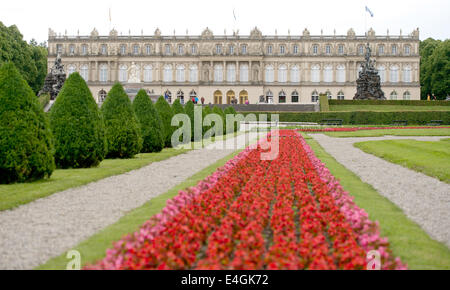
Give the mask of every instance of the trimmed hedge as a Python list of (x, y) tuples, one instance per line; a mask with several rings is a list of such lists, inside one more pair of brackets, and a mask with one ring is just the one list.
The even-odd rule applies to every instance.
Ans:
[(86, 83), (76, 71), (66, 80), (50, 112), (50, 124), (55, 142), (55, 159), (56, 165), (60, 168), (87, 168), (98, 165), (104, 158), (106, 153), (107, 147), (104, 124), (97, 105)]
[(50, 177), (55, 168), (53, 153), (54, 152), (52, 136), (47, 119), (35, 94), (12, 63), (6, 63), (0, 69), (0, 183), (4, 184), (6, 183), (23, 182), (37, 180), (46, 177)]
[(320, 107), (320, 111), (323, 112), (328, 112), (330, 111), (329, 100), (327, 95), (325, 94), (321, 94), (319, 98)]
[(162, 122), (159, 115), (154, 106), (153, 103), (148, 95), (145, 91), (141, 89), (136, 96), (133, 102), (133, 109), (139, 122), (141, 130), (141, 135), (143, 139), (143, 145), (140, 153), (145, 153), (160, 152), (164, 148), (164, 144), (162, 128)]
[(132, 108), (131, 102), (120, 83), (116, 83), (109, 92), (101, 108), (104, 117), (108, 147), (107, 158), (132, 158), (134, 155), (139, 153), (142, 147), (142, 141), (140, 127), (135, 114)]
[(437, 101), (415, 100), (329, 100), (329, 105), (394, 105), (417, 106), (450, 106), (450, 101)]
[(162, 95), (161, 97), (159, 97), (155, 105), (155, 107), (158, 112), (162, 122), (163, 127), (163, 138), (165, 142), (165, 147), (169, 148), (172, 146), (171, 141), (172, 135), (176, 128), (171, 126), (172, 119), (174, 115), (171, 107)]
[(279, 114), (279, 122), (312, 122), (319, 123), (325, 119), (342, 119), (344, 125), (389, 125), (398, 120), (406, 120), (411, 125), (426, 125), (432, 120), (442, 120), (444, 125), (450, 125), (450, 111), (410, 111), (388, 112), (371, 112), (373, 111), (365, 112), (356, 111), (354, 112), (309, 112), (303, 113), (281, 112), (275, 113), (253, 112), (245, 112), (244, 115), (252, 114), (256, 114), (259, 120), (259, 114), (266, 114), (269, 121), (272, 114)]

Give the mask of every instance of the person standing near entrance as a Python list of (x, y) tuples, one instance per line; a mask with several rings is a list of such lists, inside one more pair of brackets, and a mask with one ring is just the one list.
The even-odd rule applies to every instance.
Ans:
[(205, 98), (203, 97), (202, 96), (201, 101), (201, 102), (203, 106), (205, 102)]
[(197, 98), (199, 97), (195, 97), (195, 104), (198, 104), (199, 99)]

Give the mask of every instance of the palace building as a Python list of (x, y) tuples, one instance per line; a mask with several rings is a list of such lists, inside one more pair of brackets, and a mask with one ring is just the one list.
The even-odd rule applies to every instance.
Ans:
[(49, 28), (48, 51), (48, 63), (50, 68), (59, 52), (67, 73), (79, 72), (87, 82), (97, 102), (101, 103), (114, 83), (120, 81), (126, 88), (135, 90), (143, 88), (153, 95), (164, 95), (171, 103), (178, 97), (183, 103), (193, 96), (204, 98), (206, 104), (225, 104), (235, 100), (239, 103), (310, 104), (317, 102), (320, 93), (326, 93), (332, 99), (353, 99), (356, 92), (356, 81), (360, 67), (360, 63), (364, 61), (365, 47), (369, 42), (382, 83), (382, 88), (387, 99), (402, 100), (420, 100), (420, 82), (419, 29), (410, 34), (393, 36), (389, 35), (379, 36), (372, 29), (364, 36), (357, 36), (352, 28), (346, 35), (326, 35), (312, 36), (306, 28), (301, 35), (277, 35), (265, 36), (255, 27), (248, 36), (236, 34), (230, 35), (215, 35), (207, 27), (200, 36), (181, 35), (163, 36), (158, 28), (152, 36), (120, 35), (113, 29), (108, 36), (101, 36), (95, 28), (89, 36), (76, 36), (58, 35)]

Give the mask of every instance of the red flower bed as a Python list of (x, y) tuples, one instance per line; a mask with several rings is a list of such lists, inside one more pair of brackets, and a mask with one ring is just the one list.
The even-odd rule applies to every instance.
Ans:
[(446, 128), (450, 128), (450, 127), (437, 127), (429, 126), (427, 127), (361, 127), (341, 128), (334, 128), (314, 129), (298, 129), (298, 131), (305, 132), (353, 132), (363, 130), (376, 130), (397, 129), (433, 129)]
[(163, 212), (142, 226), (141, 230), (116, 243), (103, 260), (88, 269), (365, 269), (367, 264), (366, 255), (370, 250), (380, 250), (382, 269), (404, 269), (404, 265), (392, 256), (386, 240), (379, 237), (378, 225), (369, 220), (366, 213), (357, 207), (321, 163), (317, 160), (309, 147), (297, 132), (284, 130), (270, 138), (279, 138), (279, 156), (273, 161), (261, 161), (260, 156), (265, 146), (246, 150), (208, 179), (169, 202)]

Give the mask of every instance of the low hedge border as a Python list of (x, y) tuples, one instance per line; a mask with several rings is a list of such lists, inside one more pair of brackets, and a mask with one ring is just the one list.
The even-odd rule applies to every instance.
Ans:
[(284, 112), (241, 112), (243, 115), (254, 114), (259, 118), (259, 114), (266, 114), (269, 121), (272, 114), (279, 114), (279, 122), (310, 122), (319, 123), (325, 119), (343, 119), (343, 125), (390, 125), (399, 120), (408, 121), (408, 125), (427, 125), (433, 120), (442, 120), (444, 125), (450, 125), (450, 111), (408, 111), (386, 112), (373, 112), (375, 111), (361, 112), (355, 111), (353, 112), (306, 112), (302, 113)]
[(417, 106), (450, 106), (450, 101), (437, 101), (415, 100), (329, 100), (329, 105), (394, 105)]

